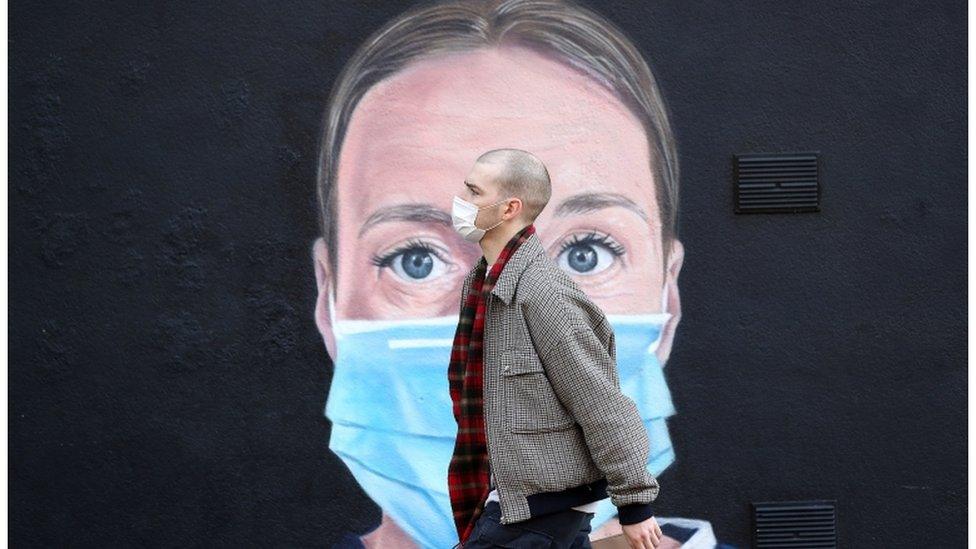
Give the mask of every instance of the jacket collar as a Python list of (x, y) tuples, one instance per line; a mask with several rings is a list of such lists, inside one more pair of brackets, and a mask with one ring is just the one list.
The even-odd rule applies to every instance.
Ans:
[[(529, 236), (515, 251), (504, 266), (491, 292), (507, 304), (510, 303), (522, 273), (533, 259), (545, 252), (536, 232)], [(482, 255), (479, 261), (466, 277), (465, 284), (471, 284), (479, 266), (487, 266), (486, 258)]]

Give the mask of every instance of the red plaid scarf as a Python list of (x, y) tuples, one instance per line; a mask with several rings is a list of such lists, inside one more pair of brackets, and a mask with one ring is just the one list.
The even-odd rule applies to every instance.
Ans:
[(462, 307), (458, 326), (454, 339), (448, 375), (454, 415), (458, 425), (458, 433), (448, 473), (448, 485), (454, 519), (462, 546), (469, 536), (483, 509), (482, 505), (489, 494), (489, 470), (483, 406), (483, 360), (482, 349), (486, 301), (506, 263), (522, 243), (535, 233), (534, 224), (529, 224), (511, 238), (501, 252), (487, 276), (480, 261), (472, 282), (472, 287)]

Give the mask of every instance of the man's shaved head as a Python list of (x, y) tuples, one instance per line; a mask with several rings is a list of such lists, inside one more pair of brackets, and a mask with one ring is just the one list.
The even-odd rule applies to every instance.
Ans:
[(535, 220), (547, 204), (551, 196), (551, 184), (549, 174), (543, 162), (534, 155), (524, 150), (508, 148), (489, 150), (477, 158), (476, 163), (494, 167), (497, 175), (495, 183), (502, 197), (512, 196), (520, 198), (523, 204), (523, 219), (530, 224)]

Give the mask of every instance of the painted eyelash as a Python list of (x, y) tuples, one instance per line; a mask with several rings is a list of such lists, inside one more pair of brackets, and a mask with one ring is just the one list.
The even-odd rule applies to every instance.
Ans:
[(607, 247), (614, 255), (619, 257), (625, 253), (625, 249), (620, 245), (605, 235), (599, 235), (594, 231), (582, 236), (578, 234), (573, 235), (573, 240), (564, 242), (559, 251), (560, 254), (569, 248), (582, 243), (588, 244), (593, 243), (598, 243)]
[(419, 239), (415, 239), (409, 241), (405, 244), (383, 255), (373, 255), (370, 260), (371, 265), (382, 267), (387, 267), (393, 260), (393, 258), (407, 251), (418, 250), (422, 250), (432, 254), (443, 260), (440, 255), (435, 249), (425, 242)]

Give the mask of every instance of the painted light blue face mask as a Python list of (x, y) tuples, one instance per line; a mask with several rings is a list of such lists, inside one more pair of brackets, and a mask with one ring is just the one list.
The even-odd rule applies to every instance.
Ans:
[[(368, 496), (422, 547), (441, 548), (455, 546), (457, 539), (447, 485), (447, 475), (458, 428), (453, 416), (447, 373), (458, 315), (408, 320), (336, 320), (335, 309), (331, 292), (329, 309), (336, 342), (335, 370), (324, 413), (333, 422), (329, 448), (340, 457)], [(665, 419), (675, 413), (661, 365), (655, 354), (669, 312), (635, 315), (607, 315), (615, 334), (618, 371), (623, 392), (635, 401), (649, 436), (651, 447), (648, 471), (657, 477), (674, 461), (674, 453)], [(609, 498), (600, 502), (592, 522), (594, 530), (617, 513)], [(667, 299), (662, 296), (662, 311)]]

